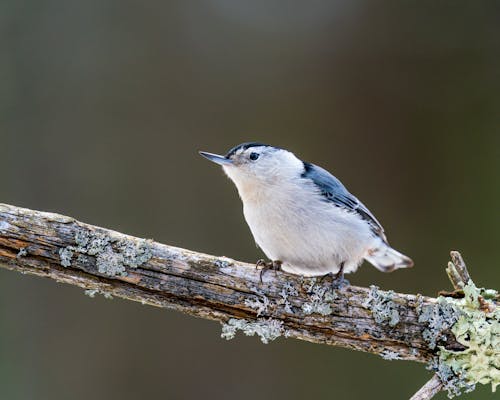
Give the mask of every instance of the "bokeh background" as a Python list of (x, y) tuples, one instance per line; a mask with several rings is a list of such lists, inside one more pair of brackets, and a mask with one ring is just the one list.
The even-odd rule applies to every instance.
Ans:
[[(0, 202), (62, 213), (93, 224), (195, 250), (253, 262), (261, 257), (243, 220), (238, 194), (221, 170), (197, 155), (199, 149), (220, 153), (243, 141), (256, 140), (285, 147), (333, 172), (379, 217), (393, 245), (416, 260), (416, 268), (385, 275), (365, 264), (350, 283), (431, 295), (450, 286), (444, 271), (450, 249), (461, 250), (478, 284), (499, 289), (498, 249), (500, 146), (500, 9), (499, 2), (473, 1), (249, 1), (5, 0), (0, 3)], [(383, 360), (372, 355), (285, 339), (264, 346), (257, 338), (238, 337), (229, 343), (221, 339), (219, 324), (120, 300), (91, 299), (78, 289), (0, 269), (0, 397), (7, 400), (110, 399), (324, 399), (407, 398), (432, 375), (420, 364)], [(463, 399), (493, 399), (489, 388), (482, 387)]]

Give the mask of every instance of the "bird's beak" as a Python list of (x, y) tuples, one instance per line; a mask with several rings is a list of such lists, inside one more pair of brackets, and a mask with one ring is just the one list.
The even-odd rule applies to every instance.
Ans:
[(233, 161), (232, 160), (220, 155), (215, 154), (201, 151), (199, 151), (199, 154), (204, 157), (211, 161), (220, 165), (229, 165), (233, 163)]

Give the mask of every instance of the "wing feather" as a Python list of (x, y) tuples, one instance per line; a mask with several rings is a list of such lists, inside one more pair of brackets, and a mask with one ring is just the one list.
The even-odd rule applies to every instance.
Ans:
[(340, 181), (326, 170), (313, 164), (304, 162), (304, 170), (302, 177), (313, 181), (327, 201), (332, 203), (336, 206), (357, 214), (364, 220), (369, 223), (373, 232), (387, 242), (383, 227), (371, 212), (367, 208), (364, 204), (359, 201), (355, 196), (350, 193)]

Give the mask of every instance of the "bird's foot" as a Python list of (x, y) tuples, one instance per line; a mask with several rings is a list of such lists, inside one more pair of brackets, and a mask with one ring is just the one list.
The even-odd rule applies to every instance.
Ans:
[(268, 270), (280, 271), (281, 269), (282, 261), (279, 260), (267, 261), (263, 259), (259, 259), (256, 264), (256, 268), (263, 267), (261, 268), (260, 277), (260, 282), (263, 283), (263, 277), (264, 273)]
[(346, 286), (350, 286), (350, 282), (344, 277), (344, 262), (340, 263), (340, 268), (338, 272), (335, 276), (333, 283), (333, 287), (337, 289), (341, 289)]
[(331, 272), (325, 275), (320, 278), (320, 283), (323, 283), (328, 277), (328, 279), (332, 279), (332, 287), (335, 289), (341, 289), (346, 286), (350, 286), (350, 282), (344, 277), (344, 264), (342, 261), (339, 271), (335, 274)]
[(322, 285), (326, 282), (331, 280), (333, 284), (333, 282), (335, 279), (337, 274), (335, 274), (331, 272), (328, 273), (324, 275), (319, 278), (319, 283)]

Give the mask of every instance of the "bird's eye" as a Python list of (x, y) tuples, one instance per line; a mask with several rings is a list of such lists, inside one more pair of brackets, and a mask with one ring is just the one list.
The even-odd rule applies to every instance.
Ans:
[(260, 155), (259, 153), (252, 152), (249, 156), (250, 160), (254, 161), (258, 159)]

